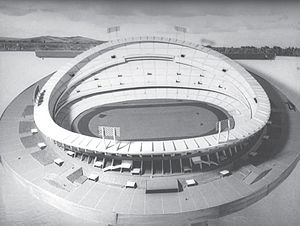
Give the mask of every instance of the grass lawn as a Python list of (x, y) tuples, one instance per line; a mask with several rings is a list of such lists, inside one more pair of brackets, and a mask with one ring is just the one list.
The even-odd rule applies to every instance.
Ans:
[(101, 106), (87, 110), (81, 114), (73, 121), (72, 130), (79, 133), (91, 136), (98, 137), (98, 126), (103, 126), (120, 127), (121, 133), (120, 140), (152, 140), (175, 139), (199, 136), (215, 133), (215, 126), (217, 121), (227, 118), (227, 115), (219, 109), (205, 103), (193, 101), (164, 99), (159, 99), (155, 100), (141, 100), (122, 102)]

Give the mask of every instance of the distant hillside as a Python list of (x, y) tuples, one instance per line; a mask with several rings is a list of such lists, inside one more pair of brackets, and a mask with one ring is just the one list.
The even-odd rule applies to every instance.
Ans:
[[(35, 51), (39, 57), (63, 57), (61, 56), (73, 57), (80, 53), (93, 47), (101, 44), (106, 42), (79, 36), (67, 37), (43, 36), (38, 37), (28, 38), (21, 39), (23, 38), (0, 37), (0, 51)], [(273, 59), (277, 56), (300, 56), (300, 48), (295, 47), (283, 48), (277, 46), (271, 47), (266, 46), (264, 47), (244, 46), (240, 47), (213, 47), (209, 45), (205, 47), (211, 48), (233, 59)]]
[(0, 37), (0, 41), (17, 42), (31, 42), (36, 43), (53, 42), (72, 43), (97, 43), (101, 41), (89, 38), (79, 36), (65, 37), (46, 36), (38, 36), (40, 37), (26, 38), (18, 38), (4, 37)]
[(208, 46), (206, 47), (211, 48), (227, 56), (232, 59), (273, 59), (277, 56), (300, 56), (300, 48), (293, 47), (283, 48), (277, 46), (271, 47), (266, 46), (262, 47), (247, 46), (235, 47), (214, 47)]
[(65, 37), (43, 36), (38, 37), (28, 38), (21, 39), (23, 38), (0, 37), (0, 51), (25, 51), (48, 50), (67, 50), (83, 51), (105, 42), (106, 41), (101, 41), (88, 38), (79, 36), (69, 37)]

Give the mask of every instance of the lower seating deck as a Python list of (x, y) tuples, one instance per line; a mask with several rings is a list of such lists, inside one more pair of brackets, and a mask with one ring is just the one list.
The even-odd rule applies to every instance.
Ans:
[[(89, 169), (98, 170), (93, 164), (95, 159), (100, 162), (110, 158), (110, 163), (119, 164), (119, 159), (112, 160), (112, 156), (93, 156), (87, 152), (79, 152), (69, 157), (66, 151), (56, 151), (66, 161), (62, 166), (58, 166), (54, 163), (45, 166), (37, 162), (30, 154), (32, 148), (25, 147), (20, 137), (29, 136), (29, 130), (22, 130), (20, 135), (18, 123), (20, 118), (12, 114), (10, 108), (4, 114), (10, 113), (9, 117), (3, 116), (1, 126), (2, 130), (1, 141), (2, 146), (1, 153), (2, 163), (19, 177), (29, 188), (31, 192), (38, 188), (42, 193), (35, 192), (40, 199), (46, 201), (64, 211), (76, 211), (68, 213), (78, 216), (83, 213), (87, 213), (90, 220), (99, 221), (103, 224), (121, 224), (136, 222), (154, 222), (158, 219), (162, 220), (156, 224), (170, 223), (170, 214), (175, 217), (174, 222), (185, 219), (197, 219), (201, 216), (207, 218), (219, 213), (220, 207), (224, 207), (224, 214), (228, 214), (251, 204), (266, 195), (287, 177), (299, 159), (297, 150), (297, 135), (295, 131), (299, 130), (299, 112), (291, 112), (286, 121), (279, 123), (275, 116), (268, 128), (269, 139), (264, 141), (266, 145), (273, 145), (268, 147), (262, 145), (257, 152), (260, 160), (252, 163), (259, 169), (267, 165), (267, 169), (271, 166), (272, 170), (265, 176), (257, 181), (261, 176), (249, 162), (245, 161), (245, 167), (231, 167), (227, 165), (221, 168), (233, 171), (230, 176), (220, 178), (217, 174), (221, 169), (195, 175), (185, 174), (181, 176), (175, 176), (184, 188), (181, 192), (172, 193), (165, 195), (157, 194), (145, 195), (145, 185), (140, 181), (153, 180), (149, 178), (133, 177), (137, 184), (137, 189), (128, 189), (124, 187), (128, 179), (132, 179), (133, 176), (120, 176), (118, 181), (113, 181), (115, 185), (111, 185), (111, 174), (101, 173), (97, 182), (88, 180), (69, 191), (53, 186), (45, 180), (55, 173), (61, 177), (67, 176), (66, 171), (74, 171), (74, 162), (82, 163), (80, 167), (87, 163), (87, 167), (83, 168), (90, 175)], [(223, 161), (227, 155), (237, 156), (242, 149), (245, 154), (252, 145), (256, 143), (257, 139), (252, 139), (244, 142), (243, 146), (239, 145), (230, 149), (219, 152), (219, 161)], [(212, 167), (217, 160), (217, 155), (201, 156), (202, 167), (209, 166), (203, 162), (210, 160)], [(162, 163), (162, 169), (170, 170), (172, 161), (164, 159)], [(186, 187), (186, 179), (194, 178), (198, 186)], [(281, 127), (280, 134), (289, 134), (288, 139), (284, 139), (273, 131)], [(133, 160), (132, 167), (142, 167), (143, 161)], [(13, 105), (15, 114), (17, 109), (25, 107), (18, 102)], [(182, 168), (184, 169), (189, 163), (182, 157)], [(283, 142), (285, 146), (279, 147), (278, 142)], [(246, 175), (251, 171), (256, 174), (256, 179), (252, 174)], [(40, 132), (32, 136), (41, 136)], [(38, 148), (37, 141), (35, 141), (35, 148)], [(31, 100), (31, 92), (27, 100)], [(103, 223), (102, 219), (110, 219)], [(28, 121), (33, 122), (32, 116)], [(141, 219), (134, 219), (135, 215)], [(26, 117), (22, 122), (31, 117)], [(48, 151), (47, 147), (42, 151)], [(265, 158), (261, 157), (266, 153)], [(159, 180), (160, 178), (152, 178)]]
[(260, 132), (247, 140), (225, 149), (221, 149), (211, 153), (196, 155), (178, 155), (170, 156), (172, 155), (158, 156), (134, 156), (130, 157), (112, 156), (101, 154), (90, 153), (83, 150), (77, 150), (68, 146), (60, 148), (65, 151), (70, 158), (75, 158), (82, 162), (94, 167), (95, 170), (106, 172), (110, 171), (119, 172), (136, 175), (151, 176), (160, 176), (174, 174), (195, 173), (215, 169), (239, 157), (247, 152), (250, 152), (257, 142), (262, 139), (263, 131)]

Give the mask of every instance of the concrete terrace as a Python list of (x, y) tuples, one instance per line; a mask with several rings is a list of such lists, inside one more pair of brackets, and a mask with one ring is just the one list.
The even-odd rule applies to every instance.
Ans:
[[(134, 155), (149, 155), (180, 154), (184, 155), (188, 152), (194, 154), (200, 150), (207, 153), (216, 148), (227, 147), (230, 142), (235, 149), (237, 141), (241, 143), (245, 139), (259, 133), (265, 125), (270, 115), (270, 107), (268, 98), (260, 86), (250, 74), (237, 64), (226, 57), (210, 49), (203, 48), (199, 45), (175, 39), (168, 39), (160, 37), (145, 36), (112, 41), (96, 47), (73, 59), (69, 64), (57, 71), (43, 87), (43, 101), (34, 111), (35, 121), (41, 133), (48, 137), (60, 146), (68, 146), (107, 154)], [(145, 142), (139, 141), (132, 143), (122, 141), (122, 148), (117, 148), (113, 145), (107, 146), (101, 139), (72, 133), (68, 127), (68, 123), (73, 121), (76, 116), (86, 110), (99, 105), (135, 99), (152, 99), (165, 98), (195, 100), (211, 103), (223, 108), (233, 116), (235, 125), (230, 134), (228, 142), (220, 143), (217, 134), (186, 139), (166, 140), (162, 142), (149, 141)], [(222, 131), (220, 139), (226, 139), (226, 132)], [(150, 146), (158, 146), (154, 150)]]
[[(287, 100), (285, 96), (280, 94), (265, 81), (259, 79), (266, 91), (272, 103), (271, 125), (268, 126), (269, 139), (265, 141), (257, 152), (259, 157), (244, 156), (242, 160), (223, 167), (232, 171), (232, 175), (225, 177), (219, 177), (219, 169), (204, 173), (176, 174), (171, 177), (179, 180), (183, 188), (181, 192), (169, 193), (145, 194), (145, 182), (151, 180), (157, 180), (164, 177), (157, 177), (133, 176), (129, 174), (121, 174), (117, 172), (103, 172), (84, 162), (79, 161), (67, 155), (63, 152), (55, 152), (48, 146), (44, 151), (50, 153), (48, 159), (59, 157), (65, 161), (61, 167), (50, 161), (45, 163), (34, 158), (33, 154), (39, 151), (37, 143), (44, 141), (39, 134), (32, 135), (30, 129), (35, 128), (31, 108), (34, 85), (25, 90), (9, 105), (1, 117), (0, 126), (1, 163), (17, 178), (24, 184), (38, 197), (61, 210), (76, 216), (105, 224), (145, 224), (149, 221), (159, 224), (170, 223), (180, 225), (187, 222), (191, 224), (228, 214), (243, 208), (260, 199), (266, 195), (286, 178), (298, 162), (300, 142), (298, 136), (300, 129), (300, 113), (289, 109), (286, 104)], [(92, 173), (99, 175), (99, 182), (88, 180), (82, 184), (71, 182), (65, 178), (76, 169), (82, 167), (86, 176)], [(267, 170), (266, 174), (256, 180), (250, 180), (249, 176), (257, 171)], [(195, 186), (186, 187), (185, 179), (194, 179), (199, 183)], [(136, 181), (137, 189), (125, 188), (126, 181)], [(46, 78), (38, 82), (41, 84), (45, 82)]]

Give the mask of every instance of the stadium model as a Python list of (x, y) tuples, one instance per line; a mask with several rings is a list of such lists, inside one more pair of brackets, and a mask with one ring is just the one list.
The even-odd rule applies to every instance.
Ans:
[[(234, 155), (247, 150), (246, 146), (257, 142), (269, 118), (270, 112), (270, 106), (268, 98), (264, 91), (252, 76), (237, 64), (222, 55), (201, 46), (170, 39), (146, 37), (124, 40), (103, 44), (77, 57), (73, 62), (56, 72), (42, 88), (43, 101), (34, 108), (35, 123), (40, 131), (45, 137), (48, 143), (52, 142), (65, 150), (71, 150), (79, 154), (85, 154), (93, 158), (98, 157), (106, 161), (115, 159), (122, 160), (135, 160), (141, 171), (145, 171), (147, 159), (153, 162), (159, 161), (158, 168), (162, 166), (163, 160), (172, 160), (169, 168), (176, 172), (181, 172), (186, 169), (192, 170), (193, 158), (198, 156), (200, 169), (219, 164)], [(132, 141), (106, 139), (105, 134), (109, 137), (116, 136), (116, 130), (104, 128), (102, 139), (71, 132), (72, 123), (79, 114), (91, 108), (116, 102), (137, 100), (139, 99), (176, 99), (200, 101), (222, 109), (229, 116), (233, 118), (234, 128), (224, 132), (203, 136), (190, 137), (183, 139), (164, 139), (159, 141), (151, 140), (143, 141), (143, 139)], [(155, 171), (156, 164), (151, 164), (149, 171)], [(122, 130), (119, 135), (129, 132)], [(150, 128), (139, 128), (144, 131)]]
[[(252, 75), (238, 64), (221, 54), (197, 44), (170, 38), (147, 36), (110, 41), (84, 52), (54, 73), (28, 89), (12, 103), (3, 115), (1, 121), (5, 120), (10, 108), (24, 111), (21, 118), (16, 112), (12, 121), (8, 115), (6, 124), (15, 123), (11, 128), (18, 128), (18, 132), (10, 132), (10, 141), (20, 137), (16, 144), (18, 151), (11, 152), (10, 148), (1, 151), (2, 162), (39, 197), (60, 209), (76, 216), (105, 224), (118, 225), (128, 224), (191, 225), (228, 214), (248, 206), (266, 195), (288, 175), (298, 161), (298, 153), (290, 145), (295, 144), (293, 136), (286, 137), (286, 132), (293, 126), (299, 127), (297, 120), (298, 114), (289, 117), (290, 111), (285, 104), (286, 98), (265, 81)], [(155, 108), (161, 109), (174, 108), (175, 112), (155, 112)], [(140, 109), (144, 109), (145, 116), (139, 116)], [(138, 113), (129, 117), (127, 113)], [(178, 115), (178, 109), (182, 109), (182, 113)], [(2, 144), (9, 141), (2, 139)], [(267, 95), (264, 88), (269, 89)]]

